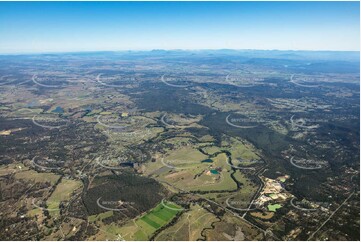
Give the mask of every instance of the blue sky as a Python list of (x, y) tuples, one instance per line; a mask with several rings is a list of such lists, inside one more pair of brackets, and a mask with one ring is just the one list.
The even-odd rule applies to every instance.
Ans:
[(77, 51), (120, 50), (177, 49), (219, 49), (223, 48), (238, 49), (269, 49), (292, 50), (359, 50), (360, 23), (359, 2), (0, 2), (0, 53), (49, 52)]

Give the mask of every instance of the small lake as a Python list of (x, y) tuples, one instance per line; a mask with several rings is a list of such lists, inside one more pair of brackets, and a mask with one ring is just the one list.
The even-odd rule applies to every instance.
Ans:
[(58, 106), (51, 112), (56, 113), (64, 113), (64, 109), (59, 106)]

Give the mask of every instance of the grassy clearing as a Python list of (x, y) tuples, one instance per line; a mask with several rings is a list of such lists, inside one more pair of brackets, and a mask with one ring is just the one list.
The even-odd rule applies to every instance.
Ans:
[(31, 210), (30, 209), (27, 213), (27, 216), (32, 217), (36, 216), (36, 215), (40, 216), (38, 215), (42, 214), (42, 210), (39, 208), (35, 208)]
[(240, 158), (248, 160), (253, 159), (259, 159), (258, 155), (252, 151), (251, 147), (238, 141), (233, 144), (231, 149), (230, 150), (231, 153), (234, 158)]
[(30, 114), (34, 114), (33, 115), (41, 113), (44, 110), (40, 108), (21, 108), (13, 112), (14, 115), (18, 115), (20, 116), (24, 115), (25, 117), (25, 115), (29, 116)]
[[(208, 164), (204, 162), (206, 170), (211, 170), (217, 167), (221, 168), (221, 172), (218, 174), (214, 174), (210, 175), (205, 172), (205, 173), (196, 178), (189, 190), (211, 191), (224, 190), (233, 190), (237, 188), (236, 184), (231, 177), (231, 171), (230, 166), (226, 164), (227, 157), (223, 153), (212, 159), (215, 162)], [(212, 182), (208, 182), (210, 178)]]
[(206, 153), (211, 155), (221, 150), (222, 149), (216, 146), (210, 146), (208, 147), (204, 147), (203, 149)]
[[(173, 210), (160, 204), (159, 205), (144, 216), (140, 218), (140, 220), (145, 222), (149, 225), (156, 229), (157, 229), (164, 225), (172, 219), (179, 211), (177, 210)], [(166, 203), (166, 206), (168, 206), (169, 203)], [(178, 205), (177, 208), (181, 208)]]
[(47, 201), (48, 209), (56, 209), (53, 211), (50, 210), (50, 214), (54, 216), (59, 216), (59, 210), (55, 210), (59, 208), (59, 206), (60, 202), (65, 201), (69, 201), (73, 192), (82, 186), (82, 182), (73, 180), (67, 179), (63, 179), (60, 184), (58, 184), (56, 188), (50, 197)]
[(205, 184), (192, 187), (191, 188), (192, 190), (209, 191), (214, 191), (229, 190), (233, 190), (237, 188), (237, 186), (236, 184), (230, 176), (230, 172), (226, 171), (222, 171), (220, 174), (220, 179), (214, 182), (212, 183), (214, 184)]
[[(129, 222), (120, 228), (116, 232), (122, 236), (126, 240), (148, 240), (156, 230), (169, 223), (180, 211), (181, 207), (175, 204), (167, 202), (163, 202), (167, 207), (161, 204), (159, 204), (154, 208), (146, 214), (139, 218), (134, 221), (133, 220)], [(170, 208), (175, 208), (174, 210)]]
[(15, 174), (15, 178), (18, 179), (26, 180), (31, 181), (37, 183), (41, 183), (50, 182), (52, 186), (53, 185), (57, 182), (60, 177), (61, 176), (51, 173), (38, 173), (37, 171), (31, 170), (24, 170), (26, 171), (19, 172)]
[(232, 215), (227, 213), (222, 217), (220, 222), (214, 223), (215, 227), (214, 229), (206, 230), (205, 233), (207, 240), (212, 241), (227, 241), (232, 240), (236, 241), (247, 240), (257, 241), (260, 240), (264, 240), (263, 232), (247, 223)]
[(177, 223), (170, 227), (162, 231), (154, 240), (171, 241), (181, 241), (179, 240), (188, 241), (195, 241), (199, 239), (202, 239), (201, 232), (205, 227), (210, 227), (211, 223), (217, 220), (214, 214), (210, 213), (199, 205), (195, 205), (190, 208), (190, 210), (183, 214), (182, 214)]
[(250, 214), (255, 217), (258, 218), (267, 220), (272, 218), (274, 215), (274, 213), (272, 212), (263, 212), (265, 213), (257, 212), (251, 212)]
[(89, 216), (88, 219), (89, 222), (101, 221), (106, 218), (113, 216), (114, 212), (112, 211), (108, 211), (106, 212), (94, 215)]
[(267, 207), (270, 212), (276, 212), (276, 210), (282, 207), (280, 204), (269, 204)]
[(206, 135), (202, 137), (201, 136), (200, 141), (205, 142), (213, 142), (215, 139), (210, 135)]
[(243, 184), (240, 190), (236, 192), (228, 193), (219, 193), (205, 194), (204, 196), (217, 202), (225, 206), (227, 206), (226, 201), (227, 199), (231, 199), (229, 201), (234, 203), (231, 203), (234, 207), (243, 209), (248, 207), (249, 203), (250, 203), (253, 196), (257, 191), (259, 187), (259, 186), (255, 184), (245, 177), (245, 176), (241, 171), (237, 171), (234, 175), (237, 180)]
[[(176, 169), (171, 171), (171, 173), (169, 169), (164, 169), (163, 173), (159, 175), (156, 179), (165, 181), (170, 183), (179, 188), (190, 191), (200, 190), (201, 191), (206, 191), (229, 190), (233, 190), (237, 188), (236, 184), (233, 180), (230, 175), (230, 167), (226, 161), (227, 158), (225, 154), (219, 154), (217, 157), (213, 158), (214, 163), (204, 163), (200, 162), (207, 156), (198, 157), (198, 161), (194, 163), (191, 167), (189, 166), (185, 169)], [(185, 159), (192, 154), (191, 152), (185, 153), (179, 153), (179, 159)], [(214, 169), (217, 167), (222, 170), (217, 174), (210, 174), (209, 171)], [(176, 167), (180, 167), (173, 163), (172, 165)]]
[(250, 201), (255, 193), (256, 193), (259, 187), (260, 186), (254, 183), (245, 176), (242, 172), (238, 170), (234, 175), (237, 180), (243, 184), (239, 192), (239, 196), (246, 201)]
[(248, 164), (238, 163), (237, 162), (240, 158), (244, 161), (251, 160), (260, 160), (259, 156), (258, 156), (254, 147), (250, 144), (244, 141), (241, 141), (234, 138), (231, 138), (227, 141), (222, 141), (222, 145), (230, 146), (231, 147), (227, 149), (231, 152), (232, 156), (232, 161), (234, 165), (246, 165)]
[(26, 166), (25, 168), (24, 165), (20, 163), (10, 163), (12, 164), (4, 165), (0, 166), (0, 176), (9, 175), (9, 174), (21, 172), (29, 170)]
[(164, 160), (167, 164), (178, 167), (183, 168), (189, 167), (192, 166), (196, 166), (200, 165), (201, 161), (207, 158), (207, 157), (197, 150), (187, 146), (188, 147), (183, 147), (174, 151), (171, 152)]

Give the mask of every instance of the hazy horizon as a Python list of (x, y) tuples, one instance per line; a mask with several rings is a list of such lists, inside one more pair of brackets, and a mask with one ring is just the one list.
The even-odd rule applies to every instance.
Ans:
[(330, 52), (334, 52), (357, 53), (361, 53), (360, 50), (314, 50), (300, 49), (301, 50), (292, 49), (237, 49), (224, 48), (210, 49), (183, 49), (177, 48), (179, 49), (173, 48), (175, 49), (121, 49), (115, 50), (117, 49), (111, 50), (84, 50), (62, 51), (52, 51), (20, 52), (0, 52), (0, 55), (33, 55), (52, 54), (83, 53), (90, 53), (113, 52), (118, 53), (127, 52), (145, 52), (166, 51), (170, 52), (175, 51), (192, 52), (192, 51), (196, 52), (215, 51), (225, 51), (244, 52), (248, 51), (249, 52), (255, 51), (274, 52), (324, 52), (322, 53)]

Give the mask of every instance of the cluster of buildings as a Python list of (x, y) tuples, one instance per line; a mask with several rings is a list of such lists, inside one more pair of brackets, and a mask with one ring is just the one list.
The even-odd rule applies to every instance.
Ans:
[(289, 177), (290, 176), (287, 175), (279, 177), (276, 179), (272, 179), (264, 177), (262, 179), (264, 183), (264, 186), (261, 192), (260, 191), (260, 196), (256, 199), (255, 204), (259, 204), (258, 205), (263, 207), (266, 205), (272, 205), (278, 203), (282, 204), (283, 203), (287, 200), (293, 197), (293, 195), (286, 191), (283, 186), (282, 184), (285, 180), (289, 178)]

